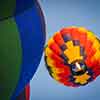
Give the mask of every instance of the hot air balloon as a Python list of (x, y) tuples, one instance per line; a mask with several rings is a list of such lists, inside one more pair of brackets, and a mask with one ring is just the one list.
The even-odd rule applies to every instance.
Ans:
[(45, 58), (46, 66), (51, 77), (58, 81), (66, 86), (75, 87), (83, 86), (96, 79), (96, 77), (100, 75), (100, 41), (96, 35), (94, 33), (87, 29), (83, 27), (66, 27), (55, 33), (49, 40), (45, 49)]
[(0, 100), (16, 100), (16, 96), (17, 98), (27, 86), (32, 78), (40, 62), (42, 54), (44, 49), (45, 37), (46, 36), (45, 31), (45, 26), (44, 17), (41, 9), (39, 4), (37, 0), (2, 0), (4, 1), (0, 1)]

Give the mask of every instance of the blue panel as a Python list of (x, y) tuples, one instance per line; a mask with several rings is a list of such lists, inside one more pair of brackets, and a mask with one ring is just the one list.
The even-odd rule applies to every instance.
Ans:
[(23, 55), (22, 53), (23, 60), (22, 58), (21, 73), (20, 78), (15, 92), (14, 93), (12, 97), (12, 100), (14, 100), (15, 96), (19, 95), (21, 89), (22, 90), (24, 88), (27, 83), (29, 83), (30, 80), (33, 76), (37, 68), (41, 58), (43, 50), (44, 49), (43, 46), (45, 42), (45, 27), (44, 18), (40, 9), (40, 7), (39, 7), (37, 2), (35, 2), (32, 8), (22, 14), (19, 14), (21, 15), (15, 17), (15, 20), (19, 30), (21, 42), (22, 44)]
[(63, 51), (67, 49), (66, 45), (64, 44), (60, 46), (61, 50)]
[(71, 35), (69, 34), (64, 34), (66, 35), (62, 35), (64, 42), (66, 42), (71, 40)]
[(34, 4), (36, 0), (16, 0), (16, 4), (15, 15), (17, 15), (24, 12), (25, 10), (29, 10), (28, 9), (33, 7), (33, 2)]

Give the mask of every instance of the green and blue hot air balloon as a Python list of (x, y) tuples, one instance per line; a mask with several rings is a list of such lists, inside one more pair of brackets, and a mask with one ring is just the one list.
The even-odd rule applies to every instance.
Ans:
[(15, 100), (16, 98), (30, 81), (34, 74), (39, 64), (42, 54), (44, 48), (45, 38), (45, 24), (43, 14), (37, 1), (38, 0), (2, 0), (4, 1), (0, 1), (0, 100)]

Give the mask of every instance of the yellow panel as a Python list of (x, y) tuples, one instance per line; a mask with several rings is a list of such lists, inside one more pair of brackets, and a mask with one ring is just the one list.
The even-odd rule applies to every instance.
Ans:
[(83, 32), (87, 32), (87, 29), (83, 27), (79, 27), (79, 29), (78, 27), (79, 31)]
[(45, 50), (45, 54), (46, 56), (50, 56), (53, 52), (50, 48), (47, 47)]
[(53, 67), (51, 68), (54, 73), (60, 73), (60, 70), (56, 69), (58, 68)]
[(80, 76), (75, 76), (73, 77), (77, 79), (74, 81), (77, 83), (83, 84), (87, 83), (87, 80), (91, 77), (86, 73)]
[(53, 71), (52, 76), (57, 80), (60, 78), (57, 76), (58, 70), (55, 68), (54, 63), (54, 62), (51, 58), (47, 57), (47, 63), (48, 65), (51, 69)]
[(59, 76), (58, 78), (58, 75), (54, 73), (52, 73), (52, 75), (54, 78), (54, 79), (58, 81), (60, 78)]
[(69, 48), (64, 51), (65, 56), (67, 56), (69, 60), (68, 62), (69, 64), (73, 62), (74, 61), (79, 60), (83, 60), (83, 58), (80, 53), (80, 47), (78, 46), (73, 46), (72, 41), (70, 41), (65, 44), (69, 47), (66, 48)]
[(54, 61), (49, 57), (47, 57), (47, 63), (49, 66), (50, 67), (54, 67)]
[(98, 52), (97, 50), (95, 54), (92, 58), (93, 61), (95, 59), (96, 60), (100, 59), (100, 50), (98, 50)]
[(54, 73), (63, 73), (64, 71), (65, 70), (61, 68), (57, 68), (53, 67), (51, 68)]
[(48, 42), (48, 47), (51, 43), (55, 43), (54, 42), (53, 38), (50, 38)]
[(100, 49), (100, 45), (99, 41), (95, 39), (93, 42), (93, 48), (97, 49), (96, 50)]
[(90, 31), (88, 31), (87, 34), (87, 36), (89, 39), (90, 40), (93, 42), (96, 38), (94, 34)]
[(73, 48), (73, 42), (71, 41), (70, 41), (66, 42), (67, 49), (68, 48)]

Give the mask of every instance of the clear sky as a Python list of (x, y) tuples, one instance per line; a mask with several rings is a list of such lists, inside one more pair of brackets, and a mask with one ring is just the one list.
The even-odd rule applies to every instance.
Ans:
[[(40, 3), (45, 16), (46, 24), (47, 40), (55, 33), (53, 32), (59, 31), (61, 28), (69, 26), (81, 26), (85, 27), (94, 32), (100, 39), (100, 0), (39, 0)], [(60, 84), (50, 77), (46, 68), (45, 69), (44, 59), (42, 58), (41, 62), (38, 69), (33, 78), (31, 82), (31, 100), (100, 100), (100, 78), (99, 76), (96, 80), (89, 84), (83, 87), (77, 88), (72, 88), (64, 86), (61, 84)]]

